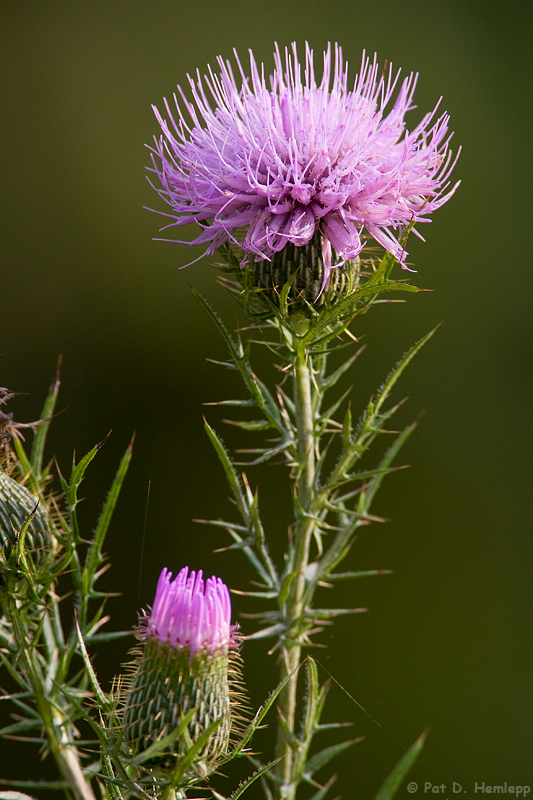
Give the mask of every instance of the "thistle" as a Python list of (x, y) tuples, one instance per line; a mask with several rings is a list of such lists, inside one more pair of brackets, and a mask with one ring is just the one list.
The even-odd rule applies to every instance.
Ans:
[(234, 688), (238, 678), (236, 665), (238, 645), (235, 627), (231, 625), (231, 603), (227, 587), (219, 578), (211, 577), (204, 582), (201, 570), (197, 573), (184, 567), (173, 581), (168, 569), (163, 569), (158, 582), (152, 613), (141, 617), (137, 636), (142, 642), (125, 687), (126, 693), (122, 717), (124, 739), (134, 753), (141, 753), (174, 731), (180, 731), (174, 741), (148, 762), (164, 769), (173, 770), (179, 757), (184, 755), (201, 736), (212, 729), (194, 760), (193, 771), (202, 778), (215, 770), (227, 752), (234, 716)]
[[(152, 610), (140, 618), (134, 662), (109, 695), (98, 682), (90, 651), (99, 642), (125, 633), (104, 631), (106, 595), (95, 587), (105, 569), (103, 543), (131, 457), (131, 444), (121, 462), (91, 539), (82, 534), (77, 512), (79, 486), (102, 441), (73, 466), (69, 480), (59, 473), (61, 493), (52, 521), (38, 503), (51, 476), (43, 461), (46, 432), (57, 399), (58, 374), (42, 411), (29, 456), (14, 432), (19, 426), (1, 408), (12, 394), (0, 388), (0, 444), (6, 449), (0, 473), (0, 548), (13, 555), (0, 581), (0, 659), (17, 685), (10, 696), (18, 717), (0, 735), (37, 738), (56, 760), (62, 787), (77, 800), (93, 800), (96, 780), (112, 800), (180, 800), (232, 758), (247, 757), (255, 770), (230, 796), (235, 800), (259, 780), (267, 800), (295, 800), (311, 789), (314, 800), (325, 799), (336, 778), (322, 779), (324, 766), (360, 739), (342, 741), (317, 751), (315, 736), (345, 723), (321, 723), (329, 682), (320, 683), (318, 665), (306, 652), (335, 617), (365, 610), (322, 603), (322, 595), (341, 581), (386, 573), (353, 563), (340, 572), (340, 564), (353, 557), (360, 527), (384, 521), (374, 513), (375, 499), (383, 480), (400, 468), (396, 459), (417, 423), (396, 432), (390, 421), (401, 404), (390, 397), (409, 362), (432, 336), (432, 330), (405, 353), (354, 421), (347, 393), (330, 396), (361, 354), (363, 347), (332, 367), (329, 357), (359, 340), (359, 317), (396, 294), (421, 291), (406, 281), (391, 278), (396, 263), (408, 270), (407, 238), (455, 193), (449, 178), (456, 160), (449, 147), (448, 116), (433, 109), (408, 131), (404, 116), (412, 109), (417, 76), (379, 70), (377, 60), (364, 57), (352, 88), (339, 46), (325, 50), (321, 79), (315, 78), (312, 50), (306, 45), (304, 68), (294, 45), (283, 57), (276, 46), (270, 83), (251, 53), (249, 78), (236, 56), (240, 85), (228, 63), (219, 58), (220, 73), (190, 79), (192, 102), (179, 90), (176, 119), (165, 100), (168, 121), (156, 110), (162, 133), (151, 152), (158, 193), (171, 208), (169, 227), (197, 223), (202, 232), (191, 244), (205, 244), (207, 253), (222, 252), (225, 283), (237, 294), (254, 325), (254, 335), (274, 353), (281, 381), (273, 386), (256, 374), (241, 329), (233, 336), (197, 292), (192, 291), (224, 339), (230, 357), (221, 364), (242, 379), (247, 396), (219, 402), (253, 414), (226, 422), (267, 439), (238, 453), (253, 454), (246, 467), (272, 462), (286, 464), (293, 502), (283, 557), (272, 557), (268, 538), (277, 537), (275, 552), (279, 552), (280, 525), (271, 533), (261, 519), (258, 494), (207, 421), (204, 426), (230, 485), (236, 518), (203, 520), (230, 537), (229, 547), (247, 559), (254, 578), (249, 594), (266, 607), (246, 616), (257, 624), (247, 640), (270, 639), (269, 653), (278, 656), (279, 682), (248, 724), (240, 721), (239, 635), (232, 624), (229, 592), (222, 580), (183, 568), (176, 577), (162, 569)], [(248, 745), (274, 703), (278, 710), (276, 741), (270, 756), (250, 752)], [(423, 735), (405, 753), (375, 797), (391, 800), (421, 750)], [(74, 621), (57, 590), (70, 582)], [(76, 720), (83, 720), (96, 739), (79, 741)], [(53, 530), (56, 554), (34, 569), (47, 550)], [(85, 751), (96, 751), (99, 757), (86, 765)], [(226, 798), (209, 786), (217, 800)]]
[(322, 288), (327, 287), (331, 271), (358, 257), (370, 236), (405, 267), (407, 254), (403, 237), (407, 228), (430, 221), (431, 214), (448, 200), (456, 189), (448, 181), (454, 162), (449, 145), (448, 114), (437, 116), (438, 104), (409, 132), (404, 117), (411, 108), (418, 75), (411, 74), (400, 83), (400, 74), (391, 68), (381, 73), (375, 56), (372, 61), (363, 53), (360, 72), (350, 90), (347, 69), (340, 46), (335, 45), (333, 69), (331, 47), (324, 52), (321, 83), (316, 83), (313, 52), (306, 44), (305, 66), (300, 64), (295, 43), (283, 58), (277, 46), (274, 55), (275, 69), (268, 86), (263, 66), (258, 67), (250, 51), (250, 79), (246, 75), (236, 53), (235, 58), (242, 83), (239, 87), (230, 65), (219, 56), (220, 73), (189, 79), (193, 102), (187, 100), (181, 86), (175, 99), (177, 118), (165, 100), (167, 119), (154, 107), (162, 132), (153, 149), (153, 172), (159, 183), (158, 193), (172, 209), (167, 227), (198, 223), (203, 232), (188, 244), (206, 244), (208, 255), (229, 242), (243, 249), (242, 266), (249, 260), (268, 261), (291, 245), (301, 249), (318, 236), (323, 268)]
[[(13, 420), (13, 414), (4, 412), (0, 407), (0, 446), (3, 450), (3, 457), (0, 461), (0, 550), (3, 549), (4, 560), (8, 560), (14, 545), (19, 544), (19, 538), (23, 537), (23, 548), (25, 553), (31, 553), (33, 560), (36, 564), (42, 563), (53, 544), (50, 520), (42, 502), (42, 494), (36, 482), (32, 481), (33, 492), (24, 484), (16, 480), (15, 475), (22, 472), (23, 468), (18, 458), (11, 450), (13, 438), (20, 436), (19, 429), (26, 428), (34, 429), (44, 424), (45, 419), (32, 423), (18, 423)], [(0, 406), (5, 406), (8, 401), (17, 395), (3, 387), (0, 391)], [(30, 476), (22, 474), (24, 480)]]
[[(250, 362), (250, 344), (234, 338), (201, 296), (193, 292), (226, 342), (230, 360), (220, 363), (241, 376), (249, 397), (220, 401), (220, 405), (253, 408), (253, 417), (228, 421), (249, 432), (267, 431), (267, 442), (238, 452), (254, 453), (248, 466), (275, 460), (289, 465), (294, 502), (283, 562), (273, 561), (259, 510), (259, 499), (212, 427), (205, 427), (229, 482), (240, 520), (205, 520), (228, 534), (256, 572), (255, 588), (247, 593), (268, 603), (267, 609), (251, 616), (260, 626), (246, 638), (275, 640), (269, 652), (279, 652), (281, 685), (275, 766), (255, 765), (266, 770), (265, 797), (277, 800), (295, 800), (301, 783), (311, 783), (324, 798), (333, 780), (321, 787), (312, 777), (316, 762), (323, 765), (348, 742), (307, 758), (323, 705), (309, 695), (300, 700), (298, 669), (305, 649), (316, 644), (313, 637), (338, 616), (362, 610), (316, 606), (315, 595), (340, 580), (379, 574), (384, 570), (336, 570), (350, 554), (360, 527), (381, 520), (370, 510), (383, 479), (398, 468), (394, 462), (416, 424), (394, 433), (388, 423), (401, 404), (388, 405), (391, 391), (414, 355), (431, 338), (431, 331), (402, 356), (386, 380), (371, 397), (355, 426), (350, 405), (340, 411), (347, 394), (330, 400), (328, 393), (352, 366), (361, 350), (333, 369), (328, 362), (330, 353), (355, 343), (359, 334), (348, 327), (377, 302), (386, 302), (392, 293), (421, 291), (416, 286), (390, 277), (396, 264), (409, 271), (407, 241), (448, 200), (458, 187), (449, 180), (458, 156), (451, 153), (448, 114), (438, 112), (439, 102), (409, 131), (404, 117), (412, 110), (417, 74), (402, 79), (391, 67), (384, 71), (363, 53), (360, 71), (351, 88), (340, 46), (324, 51), (322, 77), (315, 79), (313, 51), (307, 45), (302, 65), (295, 44), (282, 55), (276, 45), (270, 81), (251, 53), (248, 77), (236, 53), (237, 77), (228, 62), (218, 57), (219, 71), (189, 79), (191, 101), (179, 86), (174, 110), (166, 100), (164, 114), (153, 108), (162, 132), (151, 151), (154, 188), (170, 208), (165, 229), (196, 222), (201, 233), (187, 244), (206, 245), (206, 254), (223, 253), (224, 283), (238, 296), (248, 317), (256, 323), (254, 334), (275, 354), (281, 382), (273, 388), (257, 376)], [(390, 779), (397, 787), (421, 745), (420, 739)], [(371, 445), (387, 435), (394, 438), (374, 464), (367, 455)], [(298, 733), (297, 717), (302, 704), (306, 723)]]
[(48, 515), (39, 502), (39, 498), (34, 495), (23, 485), (19, 483), (0, 468), (0, 546), (4, 548), (5, 558), (9, 558), (12, 549), (25, 525), (29, 522), (26, 528), (24, 544), (26, 552), (31, 552), (35, 562), (39, 563), (43, 561), (50, 546), (52, 540)]

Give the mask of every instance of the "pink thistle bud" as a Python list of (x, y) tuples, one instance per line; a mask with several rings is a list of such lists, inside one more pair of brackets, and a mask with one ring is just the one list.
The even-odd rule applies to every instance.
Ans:
[(168, 642), (172, 647), (189, 648), (191, 662), (198, 650), (205, 648), (213, 654), (216, 650), (227, 647), (231, 643), (233, 629), (231, 625), (231, 603), (228, 589), (221, 579), (212, 576), (204, 582), (201, 570), (197, 573), (184, 567), (172, 581), (172, 573), (165, 568), (161, 573), (157, 586), (155, 599), (151, 615), (146, 618), (144, 636), (156, 638), (161, 642)]
[(124, 706), (122, 712), (123, 739), (134, 753), (141, 753), (174, 731), (188, 714), (192, 715), (186, 731), (169, 747), (150, 759), (150, 766), (165, 770), (174, 769), (177, 760), (213, 723), (220, 722), (191, 765), (191, 775), (205, 777), (216, 769), (226, 753), (231, 733), (240, 715), (234, 710), (241, 697), (238, 648), (239, 642), (235, 626), (231, 626), (231, 605), (228, 587), (218, 578), (212, 577), (204, 581), (202, 571), (190, 571), (186, 566), (172, 580), (172, 573), (166, 568), (161, 572), (151, 613), (142, 615), (137, 634), (143, 645), (135, 651), (136, 658), (130, 666), (130, 674), (121, 682), (124, 689)]

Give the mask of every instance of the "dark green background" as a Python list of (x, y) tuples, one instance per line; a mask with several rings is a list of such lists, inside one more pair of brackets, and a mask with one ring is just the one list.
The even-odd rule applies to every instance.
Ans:
[[(36, 418), (60, 352), (64, 355), (62, 415), (55, 424), (50, 451), (67, 471), (73, 448), (80, 456), (113, 429), (86, 482), (84, 512), (90, 528), (131, 432), (138, 431), (134, 460), (108, 546), (114, 569), (106, 585), (123, 593), (111, 603), (117, 626), (130, 627), (140, 606), (151, 601), (159, 570), (188, 564), (222, 576), (234, 588), (247, 588), (250, 571), (238, 555), (211, 553), (226, 541), (189, 520), (231, 514), (225, 481), (202, 431), (202, 403), (241, 393), (237, 379), (205, 360), (224, 356), (223, 345), (189, 293), (188, 281), (209, 297), (230, 325), (238, 318), (237, 308), (218, 285), (206, 259), (180, 272), (177, 268), (200, 254), (182, 246), (155, 242), (160, 220), (141, 207), (158, 203), (142, 174), (149, 157), (143, 146), (157, 130), (149, 104), (158, 103), (190, 72), (237, 48), (245, 59), (248, 46), (270, 69), (273, 42), (309, 41), (319, 54), (328, 40), (341, 42), (354, 76), (363, 49), (421, 76), (416, 98), (422, 113), (442, 95), (463, 153), (455, 174), (464, 181), (455, 198), (423, 230), (428, 243), (411, 246), (419, 284), (436, 291), (411, 298), (405, 306), (379, 307), (357, 328), (369, 345), (354, 380), (353, 408), (358, 411), (404, 349), (441, 319), (445, 323), (403, 379), (397, 397), (410, 394), (404, 420), (426, 412), (404, 455), (413, 468), (391, 478), (375, 508), (392, 522), (365, 530), (351, 555), (350, 568), (390, 568), (395, 575), (342, 587), (324, 603), (369, 606), (369, 614), (343, 620), (323, 637), (319, 659), (366, 711), (367, 715), (334, 685), (327, 717), (355, 721), (354, 733), (367, 739), (334, 765), (343, 798), (370, 798), (403, 751), (427, 725), (432, 733), (412, 779), (437, 784), (459, 782), (472, 798), (476, 782), (533, 785), (533, 769), (531, 459), (532, 350), (531, 193), (531, 20), (530, 3), (435, 0), (361, 2), (282, 0), (191, 4), (172, 1), (2, 2), (1, 8), (3, 209), (0, 284), (0, 384), (29, 394), (12, 405), (19, 419)], [(290, 502), (282, 468), (268, 468), (255, 475), (269, 532), (281, 550)], [(275, 656), (267, 657), (262, 642), (244, 647), (246, 675), (255, 706), (276, 680)], [(0, 742), (1, 775), (24, 777), (30, 768), (22, 745)], [(105, 685), (126, 655), (119, 645), (95, 661)], [(142, 574), (140, 566), (148, 484), (151, 488)], [(210, 420), (223, 430), (217, 409), (206, 409)], [(32, 775), (49, 772), (34, 759)]]

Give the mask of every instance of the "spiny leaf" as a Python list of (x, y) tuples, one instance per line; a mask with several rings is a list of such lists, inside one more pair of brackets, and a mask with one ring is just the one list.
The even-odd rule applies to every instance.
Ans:
[(317, 665), (312, 657), (308, 657), (306, 663), (306, 679), (307, 691), (305, 703), (305, 710), (304, 729), (305, 739), (310, 743), (320, 718), (321, 710), (319, 706), (320, 692), (320, 688)]
[(109, 796), (110, 800), (123, 800), (123, 796), (118, 785), (114, 781), (115, 776), (114, 773), (111, 759), (109, 755), (105, 753), (101, 753), (101, 763), (103, 779), (107, 790), (109, 791)]
[(243, 736), (229, 755), (227, 760), (240, 754), (249, 742), (255, 732), (260, 726), (262, 721), (274, 703), (280, 693), (291, 679), (298, 671), (301, 665), (299, 664), (295, 669), (285, 677), (271, 693), (263, 705), (259, 708), (250, 724), (248, 726)]
[(94, 692), (100, 708), (105, 711), (109, 710), (111, 706), (110, 702), (103, 692), (101, 688), (89, 657), (77, 619), (75, 621), (78, 638), (78, 642), (80, 650), (90, 682)]
[(73, 464), (70, 480), (68, 485), (67, 498), (71, 509), (75, 507), (77, 503), (77, 491), (82, 481), (87, 468), (97, 453), (105, 444), (109, 435), (108, 433), (105, 438), (91, 449), (81, 460), (78, 465)]
[(326, 423), (333, 423), (333, 416), (344, 401), (350, 394), (352, 390), (352, 387), (349, 387), (338, 399), (329, 408), (320, 415), (320, 420)]
[(28, 458), (20, 440), (17, 436), (14, 436), (12, 440), (19, 464), (19, 470), (22, 476), (31, 475), (32, 477), (32, 484), (35, 489), (36, 487), (35, 477), (32, 473), (32, 465)]
[(336, 609), (311, 609), (310, 614), (315, 619), (320, 620), (324, 620), (343, 615), (350, 615), (358, 613), (363, 613), (369, 610), (365, 608), (357, 608), (345, 609), (340, 608)]
[(305, 774), (307, 777), (311, 777), (334, 758), (338, 755), (345, 751), (356, 743), (360, 742), (361, 738), (347, 741), (328, 747), (311, 757), (307, 763), (305, 770)]
[(372, 502), (385, 476), (394, 470), (390, 465), (398, 454), (405, 443), (417, 427), (418, 421), (415, 421), (406, 427), (397, 437), (391, 447), (387, 450), (380, 463), (372, 479), (369, 483), (361, 497), (362, 502), (364, 499), (364, 505), (365, 513), (369, 511)]
[(44, 451), (48, 432), (56, 404), (60, 385), (60, 372), (62, 359), (59, 357), (54, 379), (50, 387), (49, 392), (44, 404), (40, 417), (43, 421), (35, 430), (31, 451), (30, 459), (34, 478), (38, 485), (40, 484)]
[[(179, 723), (170, 733), (154, 742), (142, 752), (131, 759), (129, 764), (134, 767), (138, 767), (147, 761), (158, 756), (169, 747), (173, 746), (175, 741), (188, 726), (192, 719), (198, 708), (194, 707), (181, 719)], [(216, 722), (217, 728), (220, 723), (218, 719)]]
[[(333, 775), (330, 779), (324, 786), (320, 787), (319, 791), (312, 796), (311, 800), (323, 800), (329, 790), (336, 780), (337, 776)], [(314, 781), (310, 781), (315, 785)]]
[(335, 371), (325, 378), (322, 378), (317, 381), (321, 389), (327, 390), (336, 384), (342, 375), (349, 370), (355, 361), (367, 346), (364, 345), (358, 349), (356, 353), (349, 358), (339, 367)]
[(327, 580), (346, 580), (354, 578), (368, 577), (373, 576), (384, 574), (392, 574), (392, 570), (381, 569), (377, 570), (370, 570), (351, 572), (332, 574), (331, 573), (327, 575)]
[(391, 800), (397, 792), (402, 782), (419, 756), (425, 741), (427, 734), (425, 730), (411, 747), (404, 755), (382, 785), (375, 797), (375, 800)]
[[(41, 788), (56, 789), (60, 788), (64, 789), (68, 789), (68, 784), (64, 782), (29, 782), (7, 781), (1, 781), (2, 785), (13, 786), (19, 786), (25, 788)], [(0, 800), (36, 800), (32, 796), (18, 791), (0, 791)]]
[(43, 724), (41, 719), (35, 719), (31, 720), (22, 720), (16, 723), (13, 723), (0, 729), (0, 736), (6, 736), (20, 733), (31, 730), (41, 729)]
[(254, 640), (271, 637), (286, 630), (286, 626), (280, 622), (279, 624), (265, 628), (254, 633), (244, 636), (245, 640)]
[(237, 346), (217, 314), (212, 310), (207, 302), (195, 289), (191, 287), (193, 295), (197, 301), (206, 312), (222, 336), (229, 350), (231, 356), (251, 396), (262, 411), (271, 425), (281, 432), (283, 428), (278, 408), (271, 394), (264, 384), (252, 373), (246, 354), (241, 345)]
[(280, 605), (283, 605), (287, 599), (293, 581), (299, 573), (297, 571), (293, 571), (284, 577), (281, 586), (279, 593), (279, 601)]
[(238, 800), (250, 785), (267, 772), (274, 766), (281, 761), (283, 757), (276, 759), (261, 767), (247, 779), (241, 783), (235, 792), (227, 799), (214, 790), (212, 788), (211, 790), (216, 800)]
[(189, 765), (193, 762), (196, 757), (205, 746), (223, 721), (224, 718), (221, 716), (210, 725), (194, 742), (188, 749), (184, 756), (180, 758), (172, 776), (171, 785), (175, 787), (178, 786)]
[(370, 301), (367, 305), (371, 304), (383, 292), (403, 291), (408, 292), (418, 292), (423, 290), (410, 284), (387, 280), (377, 285), (368, 282), (340, 301), (328, 310), (321, 313), (319, 317), (311, 326), (309, 331), (302, 339), (302, 343), (307, 347), (315, 346), (337, 337), (357, 314), (362, 313), (366, 308), (362, 303), (366, 300)]
[(397, 364), (380, 389), (377, 396), (375, 406), (375, 413), (379, 414), (382, 406), (389, 395), (393, 387), (407, 366), (414, 357), (429, 340), (440, 326), (439, 324), (412, 346), (403, 356)]
[(224, 419), (223, 422), (230, 425), (249, 431), (259, 431), (268, 429), (271, 427), (269, 422), (265, 420), (243, 421), (238, 421), (234, 420)]
[(248, 509), (244, 494), (242, 482), (235, 469), (228, 453), (222, 442), (214, 430), (204, 418), (204, 427), (209, 438), (222, 465), (226, 474), (231, 490), (243, 519), (247, 522), (249, 517)]
[(99, 573), (97, 572), (103, 561), (102, 547), (116, 506), (117, 501), (132, 458), (132, 450), (135, 437), (134, 435), (120, 463), (107, 498), (98, 521), (96, 529), (87, 553), (85, 564), (82, 574), (81, 587), (82, 601), (80, 611), (80, 622), (84, 627), (86, 623), (87, 603), (89, 598), (93, 593), (93, 587)]

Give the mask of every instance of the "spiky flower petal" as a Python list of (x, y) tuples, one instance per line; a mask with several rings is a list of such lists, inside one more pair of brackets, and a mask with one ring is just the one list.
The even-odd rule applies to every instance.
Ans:
[[(220, 75), (209, 68), (206, 76), (189, 77), (193, 103), (178, 86), (181, 106), (176, 95), (177, 119), (165, 100), (168, 121), (154, 108), (163, 134), (154, 144), (153, 170), (162, 187), (158, 191), (172, 209), (170, 226), (197, 222), (204, 230), (191, 244), (206, 244), (209, 255), (226, 242), (239, 244), (248, 259), (269, 260), (289, 243), (302, 248), (319, 232), (326, 271), (358, 256), (368, 234), (404, 264), (407, 254), (399, 240), (408, 226), (423, 222), (455, 192), (447, 181), (454, 163), (449, 146), (448, 114), (436, 116), (438, 105), (410, 131), (406, 129), (405, 114), (412, 109), (417, 76), (412, 74), (399, 83), (399, 74), (389, 70), (381, 74), (375, 56), (372, 61), (363, 54), (362, 65), (352, 89), (348, 89), (348, 71), (339, 46), (335, 46), (333, 71), (330, 47), (325, 51), (321, 83), (315, 80), (312, 50), (306, 45), (305, 68), (299, 63), (296, 45), (282, 57), (277, 46), (274, 55), (275, 69), (268, 86), (263, 64), (259, 69), (250, 51), (250, 77), (246, 76), (236, 53), (240, 85), (229, 63), (219, 57)], [(244, 238), (236, 235), (243, 228)]]
[(122, 721), (125, 740), (135, 752), (142, 752), (178, 727), (187, 714), (192, 712), (192, 716), (184, 734), (179, 737), (173, 746), (164, 750), (152, 761), (160, 767), (172, 768), (180, 756), (216, 721), (220, 723), (194, 761), (192, 771), (203, 778), (215, 769), (227, 750), (232, 724), (232, 683), (238, 680), (235, 662), (238, 647), (235, 629), (231, 624), (231, 603), (227, 587), (219, 578), (213, 577), (204, 582), (201, 571), (196, 573), (185, 567), (172, 581), (172, 574), (166, 568), (161, 573), (151, 614), (141, 617), (138, 635), (143, 644), (136, 660), (127, 686)]
[(212, 653), (217, 649), (227, 647), (231, 638), (231, 603), (228, 588), (219, 578), (211, 577), (204, 582), (201, 571), (188, 574), (189, 570), (185, 566), (172, 582), (172, 575), (167, 569), (163, 569), (158, 582), (154, 604), (151, 615), (146, 622), (146, 635), (169, 643), (172, 647), (189, 648), (191, 660), (200, 648), (205, 647)]

